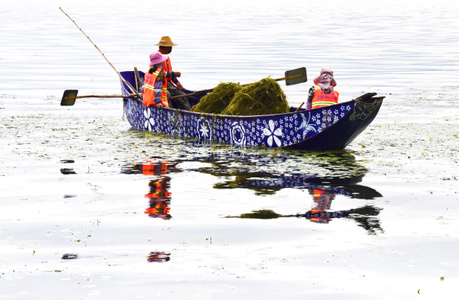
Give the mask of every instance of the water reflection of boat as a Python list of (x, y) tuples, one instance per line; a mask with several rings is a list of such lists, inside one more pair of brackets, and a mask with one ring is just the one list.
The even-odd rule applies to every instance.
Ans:
[(315, 175), (301, 174), (284, 174), (260, 173), (256, 172), (237, 176), (233, 179), (215, 185), (216, 188), (246, 188), (255, 190), (259, 194), (272, 194), (281, 189), (288, 188), (299, 188), (312, 190), (315, 189), (320, 189), (325, 191), (348, 196), (352, 198), (365, 199), (372, 199), (377, 197), (381, 197), (381, 194), (372, 188), (356, 184), (363, 178), (359, 177), (346, 178), (320, 177)]
[(371, 188), (359, 184), (368, 170), (356, 161), (355, 157), (349, 151), (341, 151), (325, 153), (310, 153), (302, 154), (282, 153), (274, 155), (250, 155), (237, 151), (229, 153), (214, 153), (206, 157), (202, 157), (198, 160), (212, 164), (208, 167), (200, 167), (198, 171), (220, 177), (226, 181), (215, 184), (214, 187), (219, 189), (238, 188), (245, 188), (253, 190), (258, 194), (273, 194), (277, 191), (286, 188), (309, 189), (307, 190), (319, 189), (359, 199), (370, 199), (381, 197), (380, 193)]
[[(270, 219), (291, 217), (304, 218), (316, 223), (328, 223), (334, 219), (341, 219), (339, 218), (351, 219), (357, 222), (359, 226), (365, 229), (370, 234), (376, 234), (383, 231), (378, 218), (381, 208), (370, 205), (366, 205), (351, 209), (335, 211), (331, 210), (332, 203), (335, 199), (336, 194), (329, 189), (325, 190), (315, 188), (308, 190), (313, 197), (314, 208), (304, 213), (285, 215), (278, 214), (271, 210), (256, 210), (249, 213), (244, 213), (239, 216), (228, 216), (228, 218)], [(377, 197), (381, 196), (380, 194), (373, 190), (370, 197)]]
[[(309, 190), (313, 197), (314, 207), (309, 211), (303, 214), (297, 214), (296, 217), (303, 217), (317, 223), (327, 223), (336, 218), (349, 218), (353, 219), (362, 227), (366, 229), (369, 234), (374, 234), (378, 231), (382, 232), (382, 230), (377, 217), (381, 209), (373, 206), (367, 205), (353, 209), (337, 211), (331, 211), (332, 203), (335, 199), (336, 194), (332, 192), (315, 188), (317, 189)], [(381, 196), (379, 193), (375, 196)]]
[[(197, 153), (192, 157), (185, 159), (176, 159), (172, 162), (159, 157), (152, 157), (142, 162), (136, 162), (123, 167), (121, 172), (126, 174), (139, 173), (146, 175), (163, 175), (169, 172), (181, 172), (180, 164), (191, 161), (207, 163), (198, 167), (195, 171), (208, 174), (221, 178), (225, 180), (213, 186), (218, 189), (245, 188), (255, 190), (257, 194), (272, 194), (281, 189), (288, 188), (309, 189), (307, 190), (319, 189), (359, 199), (370, 199), (381, 197), (380, 193), (371, 188), (359, 184), (367, 172), (365, 167), (356, 162), (355, 157), (348, 151), (321, 153), (294, 154), (287, 152), (274, 155), (270, 154), (251, 154), (241, 151), (228, 151), (224, 150), (201, 155)], [(188, 172), (193, 170), (187, 167)]]
[(253, 178), (248, 175), (237, 178), (232, 182), (219, 185), (219, 188), (245, 188), (254, 189), (259, 193), (273, 193), (278, 190), (285, 188), (296, 188), (307, 189), (313, 197), (314, 207), (309, 211), (302, 214), (286, 215), (278, 215), (273, 212), (258, 211), (240, 216), (244, 218), (261, 218), (284, 217), (303, 217), (317, 223), (329, 223), (332, 219), (345, 218), (353, 219), (370, 234), (383, 231), (379, 223), (378, 215), (381, 209), (371, 205), (366, 205), (349, 210), (335, 211), (331, 210), (331, 205), (337, 193), (351, 198), (362, 199), (372, 199), (383, 196), (378, 192), (372, 188), (356, 184), (361, 181), (362, 177), (344, 178), (320, 178), (313, 176), (278, 176), (277, 178), (271, 174), (263, 174), (268, 178), (264, 179), (260, 179), (260, 174), (252, 174)]
[(256, 179), (252, 179), (248, 176), (244, 176), (242, 181), (240, 177), (236, 179), (237, 184), (227, 184), (220, 186), (220, 188), (237, 188), (255, 188), (258, 192), (271, 193), (283, 188), (296, 188), (307, 189), (313, 198), (314, 207), (310, 210), (302, 214), (282, 215), (278, 215), (273, 211), (261, 210), (250, 213), (243, 214), (238, 217), (245, 218), (254, 218), (267, 219), (283, 217), (303, 217), (313, 222), (320, 223), (328, 223), (333, 219), (346, 218), (354, 220), (370, 234), (375, 234), (383, 231), (377, 217), (381, 209), (372, 205), (364, 205), (353, 209), (336, 211), (330, 209), (337, 193), (351, 198), (362, 199), (372, 199), (383, 196), (378, 192), (371, 188), (356, 184), (362, 180), (362, 177), (344, 178), (324, 178), (301, 176), (289, 176), (286, 180), (283, 175), (276, 178), (271, 174), (267, 175), (268, 179), (259, 179), (260, 174), (255, 174)]
[(245, 213), (238, 216), (228, 216), (228, 218), (266, 219), (285, 218), (289, 217), (304, 218), (316, 223), (327, 223), (334, 219), (346, 218), (356, 221), (359, 226), (365, 229), (368, 233), (372, 235), (383, 232), (383, 230), (377, 217), (381, 209), (370, 205), (366, 205), (361, 207), (353, 209), (337, 211), (329, 211), (313, 209), (304, 213), (285, 215), (278, 214), (271, 210), (257, 210), (250, 213)]
[[(249, 153), (237, 150), (233, 151), (214, 151), (209, 154), (195, 154), (195, 156), (187, 159), (177, 159), (172, 162), (157, 157), (123, 167), (122, 173), (154, 175), (155, 179), (149, 184), (156, 187), (150, 192), (167, 198), (167, 193), (154, 192), (169, 178), (164, 175), (168, 172), (182, 172), (180, 164), (192, 161), (204, 163), (194, 168), (187, 167), (185, 171), (193, 171), (212, 175), (220, 178), (224, 181), (213, 185), (215, 189), (223, 189), (244, 188), (254, 190), (258, 195), (267, 194), (273, 194), (282, 189), (289, 188), (307, 190), (313, 199), (314, 207), (305, 213), (288, 215), (279, 215), (273, 212), (261, 210), (239, 216), (246, 218), (303, 217), (317, 223), (328, 223), (333, 219), (344, 218), (353, 219), (371, 234), (382, 231), (378, 218), (381, 209), (374, 206), (366, 204), (362, 206), (358, 203), (356, 208), (347, 210), (333, 211), (331, 207), (336, 195), (341, 195), (355, 199), (372, 199), (383, 196), (378, 192), (370, 187), (359, 185), (368, 170), (358, 163), (350, 152), (342, 151), (324, 154), (324, 153), (293, 154), (288, 152), (274, 155), (270, 154)], [(156, 213), (162, 208), (155, 198), (154, 205), (149, 207)]]
[[(260, 147), (314, 150), (321, 151), (343, 149), (363, 131), (375, 118), (381, 106), (384, 97), (375, 97), (376, 93), (368, 93), (353, 100), (326, 107), (309, 110), (292, 108), (291, 112), (283, 114), (251, 116), (230, 116), (200, 113), (169, 108), (145, 107), (140, 100), (129, 98), (124, 98), (124, 110), (128, 121), (132, 127), (137, 129), (176, 136), (206, 140), (247, 147)], [(127, 71), (120, 74), (133, 86), (137, 86), (135, 72)], [(121, 81), (123, 95), (127, 96), (131, 94), (130, 90), (125, 83)], [(139, 76), (145, 75), (141, 71)], [(195, 101), (199, 101), (199, 97)]]
[[(375, 234), (383, 231), (380, 225), (378, 217), (381, 208), (366, 204), (362, 206), (356, 201), (356, 208), (336, 211), (332, 210), (332, 204), (337, 194), (351, 198), (367, 200), (383, 197), (380, 193), (372, 188), (360, 184), (368, 170), (358, 163), (353, 155), (346, 151), (318, 155), (313, 159), (309, 159), (311, 155), (307, 156), (308, 160), (302, 161), (303, 155), (268, 157), (259, 156), (255, 158), (243, 159), (244, 167), (237, 166), (228, 169), (228, 164), (222, 163), (225, 157), (215, 157), (207, 162), (214, 162), (212, 167), (200, 168), (200, 172), (204, 172), (224, 178), (224, 182), (216, 184), (215, 188), (223, 189), (244, 188), (253, 190), (258, 194), (273, 194), (282, 189), (289, 188), (307, 190), (313, 199), (313, 206), (311, 210), (301, 214), (281, 215), (269, 210), (259, 210), (243, 214), (237, 217), (267, 219), (285, 217), (302, 217), (317, 223), (327, 223), (334, 219), (344, 218), (354, 220), (370, 234)], [(260, 166), (267, 162), (269, 165), (286, 164), (289, 160), (293, 167), (296, 163), (303, 163), (304, 170), (310, 170), (310, 173), (288, 171), (284, 167), (277, 170), (267, 170)], [(241, 161), (240, 156), (234, 160)]]

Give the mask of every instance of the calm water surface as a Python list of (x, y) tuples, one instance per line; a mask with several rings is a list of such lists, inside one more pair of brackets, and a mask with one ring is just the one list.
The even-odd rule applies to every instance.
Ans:
[[(457, 250), (459, 243), (458, 154), (459, 20), (459, 5), (445, 1), (327, 1), (327, 5), (311, 1), (289, 1), (281, 3), (258, 1), (175, 1), (173, 5), (139, 1), (131, 4), (121, 1), (24, 1), (4, 2), (0, 14), (0, 114), (1, 118), (0, 187), (0, 288), (4, 299), (125, 299), (148, 298), (179, 299), (301, 299), (308, 296), (348, 299), (455, 299), (459, 270)], [(309, 83), (287, 87), (281, 83), (291, 105), (299, 105), (322, 67), (334, 69), (341, 102), (369, 91), (387, 97), (375, 122), (344, 151), (325, 153), (236, 148), (217, 144), (206, 144), (135, 131), (123, 119), (120, 99), (79, 99), (73, 107), (58, 106), (64, 89), (78, 89), (80, 94), (120, 94), (118, 75), (58, 7), (62, 7), (94, 41), (118, 71), (146, 68), (149, 55), (162, 35), (170, 35), (178, 45), (172, 55), (174, 68), (183, 74), (181, 81), (190, 90), (208, 89), (226, 81), (250, 83), (268, 76), (280, 79), (286, 70), (307, 67)]]

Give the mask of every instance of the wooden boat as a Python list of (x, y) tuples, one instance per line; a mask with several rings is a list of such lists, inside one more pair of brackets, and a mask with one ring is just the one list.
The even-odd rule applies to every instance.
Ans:
[[(291, 112), (282, 114), (247, 116), (232, 116), (200, 113), (170, 108), (158, 108), (154, 106), (148, 107), (144, 106), (140, 100), (131, 98), (124, 98), (124, 109), (127, 120), (133, 128), (175, 136), (220, 142), (245, 147), (259, 147), (282, 148), (321, 151), (342, 150), (357, 137), (375, 118), (382, 104), (384, 97), (376, 97), (376, 93), (368, 93), (349, 101), (326, 107), (309, 110), (292, 108)], [(134, 70), (119, 73), (132, 86), (136, 86), (136, 76)], [(128, 97), (131, 93), (130, 89), (122, 79), (122, 94)], [(190, 95), (198, 102), (200, 97)], [(139, 71), (139, 76), (143, 77), (144, 73)]]

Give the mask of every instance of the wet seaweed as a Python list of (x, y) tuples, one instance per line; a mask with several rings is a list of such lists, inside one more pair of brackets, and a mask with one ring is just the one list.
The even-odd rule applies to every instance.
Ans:
[(283, 91), (275, 80), (271, 78), (265, 78), (257, 82), (249, 85), (243, 88), (238, 92), (236, 94), (229, 104), (222, 113), (225, 115), (257, 115), (270, 114), (285, 113), (289, 112), (289, 106), (287, 102), (286, 97)]
[(192, 107), (191, 111), (206, 113), (229, 115), (257, 115), (270, 114), (285, 113), (289, 112), (289, 106), (284, 93), (280, 86), (274, 79), (269, 78), (265, 78), (257, 82), (248, 85), (244, 87), (237, 83), (221, 83), (209, 94), (203, 97), (198, 104)]
[(237, 92), (242, 89), (241, 85), (238, 83), (227, 82), (229, 83), (221, 83), (210, 93), (202, 98), (199, 103), (192, 107), (190, 111), (205, 113), (209, 113), (220, 114), (226, 108), (233, 98)]

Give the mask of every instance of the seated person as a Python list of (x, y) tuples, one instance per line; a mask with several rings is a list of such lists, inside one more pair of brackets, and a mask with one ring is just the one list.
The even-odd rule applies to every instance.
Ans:
[[(165, 80), (167, 84), (167, 95), (170, 103), (172, 107), (185, 110), (190, 110), (191, 108), (189, 101), (187, 97), (183, 97), (174, 99), (170, 99), (175, 96), (181, 96), (186, 94), (183, 87), (176, 77), (181, 77), (181, 72), (173, 71), (171, 61), (169, 54), (172, 52), (173, 46), (177, 46), (177, 44), (173, 43), (169, 36), (163, 36), (160, 41), (155, 45), (159, 46), (158, 52), (153, 52), (150, 56), (150, 68), (157, 69), (158, 67), (162, 69), (164, 73)], [(154, 59), (161, 55), (166, 57), (165, 61), (158, 63), (158, 60)]]
[(338, 102), (339, 93), (333, 89), (337, 85), (333, 75), (333, 71), (329, 69), (322, 69), (319, 76), (314, 79), (314, 85), (309, 91), (308, 99), (307, 104), (307, 109), (312, 109), (337, 104)]
[(170, 107), (168, 99), (167, 86), (167, 82), (165, 78), (164, 71), (161, 64), (167, 60), (168, 56), (162, 54), (158, 52), (150, 56), (150, 67), (149, 71), (145, 74), (143, 86), (143, 104), (148, 107), (152, 105), (159, 107)]

